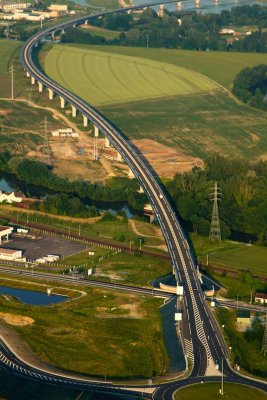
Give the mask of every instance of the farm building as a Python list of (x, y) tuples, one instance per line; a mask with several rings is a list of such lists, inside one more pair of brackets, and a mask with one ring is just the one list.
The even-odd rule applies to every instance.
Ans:
[(262, 304), (266, 304), (267, 302), (267, 293), (264, 293), (256, 292), (255, 297), (255, 302), (258, 302)]
[(9, 260), (21, 260), (22, 258), (22, 251), (20, 250), (8, 249), (4, 248), (0, 248), (0, 259)]
[(0, 243), (1, 245), (3, 240), (5, 237), (7, 242), (9, 240), (9, 236), (12, 232), (13, 231), (13, 227), (4, 226), (0, 226)]

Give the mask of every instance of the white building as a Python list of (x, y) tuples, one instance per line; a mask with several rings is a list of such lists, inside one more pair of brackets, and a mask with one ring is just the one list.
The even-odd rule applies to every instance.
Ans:
[(67, 5), (59, 4), (61, 5), (55, 4), (50, 4), (52, 5), (48, 7), (48, 10), (53, 11), (68, 12), (68, 7)]
[(15, 194), (15, 192), (7, 193), (0, 191), (0, 203), (5, 202), (9, 203), (10, 204), (16, 202), (21, 202), (23, 198), (22, 197)]
[(255, 297), (255, 302), (258, 302), (262, 304), (266, 304), (267, 302), (267, 293), (264, 293), (256, 292)]
[(4, 12), (11, 12), (17, 10), (22, 10), (27, 8), (32, 4), (30, 3), (17, 3), (7, 2), (3, 2), (1, 3), (0, 4), (0, 10), (2, 10)]
[(12, 232), (13, 231), (13, 227), (4, 226), (0, 226), (0, 244), (2, 244), (2, 240), (6, 239), (7, 242), (9, 240), (9, 236)]
[(9, 260), (21, 260), (22, 258), (22, 251), (20, 250), (8, 249), (4, 248), (0, 248), (0, 259)]

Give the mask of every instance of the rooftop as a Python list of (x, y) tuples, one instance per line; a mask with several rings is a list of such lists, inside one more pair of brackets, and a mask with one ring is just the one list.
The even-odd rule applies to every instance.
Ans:
[(255, 298), (267, 299), (267, 293), (263, 293), (257, 292), (256, 291)]
[(0, 254), (5, 254), (7, 255), (16, 253), (21, 250), (10, 249), (4, 248), (0, 248)]
[(0, 226), (0, 232), (2, 232), (7, 230), (11, 230), (12, 232), (13, 228), (12, 227), (6, 226)]

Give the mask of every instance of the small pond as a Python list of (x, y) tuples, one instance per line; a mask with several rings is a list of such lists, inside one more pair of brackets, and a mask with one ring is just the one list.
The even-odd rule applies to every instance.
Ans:
[(23, 289), (19, 289), (11, 287), (4, 286), (0, 286), (0, 295), (6, 295), (13, 296), (19, 300), (21, 302), (25, 304), (32, 305), (39, 305), (37, 306), (56, 304), (64, 301), (68, 299), (68, 297), (67, 296), (51, 294), (49, 296), (47, 293), (43, 292), (34, 291)]

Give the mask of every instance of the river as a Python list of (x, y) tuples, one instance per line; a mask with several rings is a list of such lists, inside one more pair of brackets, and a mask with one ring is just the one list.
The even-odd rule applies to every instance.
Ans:
[[(17, 179), (14, 175), (9, 174), (5, 173), (0, 173), (0, 191), (9, 192), (16, 191), (20, 191), (24, 193), (28, 197), (38, 198), (45, 197), (50, 194), (55, 194), (58, 192), (38, 186), (26, 183)], [(115, 202), (117, 203), (109, 202), (105, 202), (95, 201), (88, 199), (81, 199), (85, 204), (90, 206), (95, 205), (99, 211), (108, 211), (115, 215), (119, 213), (123, 213), (127, 218), (131, 218), (134, 215), (143, 215), (140, 211), (132, 209), (127, 203), (123, 202)]]
[[(200, 0), (198, 5), (196, 5), (195, 0), (190, 0), (186, 1), (182, 1), (182, 5), (181, 10), (186, 11), (193, 11), (193, 10), (204, 13), (220, 13), (221, 11), (226, 9), (229, 10), (233, 7), (243, 5), (249, 5), (253, 4), (266, 5), (266, 2), (258, 0), (220, 0), (216, 1), (212, 0)], [(90, 4), (90, 0), (71, 0), (75, 3), (81, 5), (87, 5), (93, 8), (98, 9), (103, 9), (104, 7), (92, 5)], [(177, 3), (171, 4), (166, 4), (166, 8), (171, 11), (177, 10)], [(133, 0), (134, 5), (142, 4), (146, 1), (142, 0)], [(146, 2), (153, 2), (153, 0), (149, 0)], [(154, 8), (158, 9), (158, 6)]]

